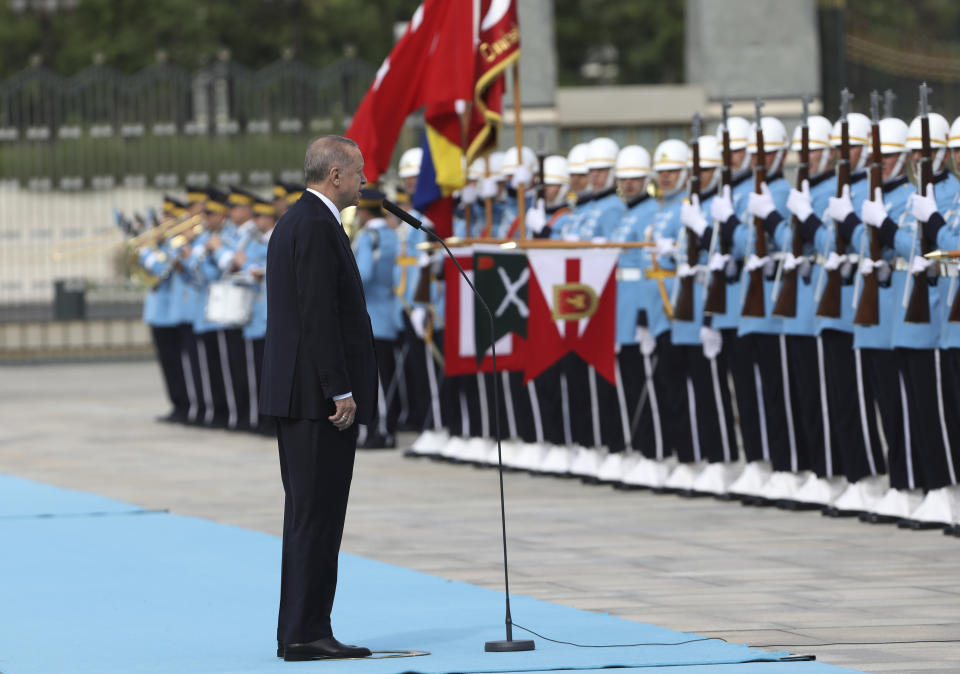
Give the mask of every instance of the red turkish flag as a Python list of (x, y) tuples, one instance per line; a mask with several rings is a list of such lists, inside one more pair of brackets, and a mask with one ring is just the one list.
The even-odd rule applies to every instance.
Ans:
[(453, 100), (471, 100), (474, 90), (473, 3), (462, 0), (426, 0), (414, 14), (404, 34), (378, 70), (345, 135), (358, 143), (365, 159), (365, 176), (372, 183), (388, 168), (399, 133), (407, 116), (425, 105), (453, 105)]

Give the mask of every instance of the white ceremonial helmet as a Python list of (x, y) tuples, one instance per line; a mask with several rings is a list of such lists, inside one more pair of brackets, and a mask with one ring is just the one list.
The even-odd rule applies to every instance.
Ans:
[(565, 157), (558, 155), (550, 155), (545, 158), (544, 163), (544, 172), (543, 181), (544, 185), (559, 185), (560, 189), (556, 197), (547, 205), (551, 207), (559, 206), (566, 202), (567, 194), (569, 190), (569, 183), (568, 162)]
[(489, 154), (490, 177), (495, 180), (501, 182), (505, 180), (505, 176), (503, 172), (504, 158), (504, 152), (496, 151)]
[[(748, 146), (751, 124), (748, 120), (740, 116), (730, 116), (727, 121), (727, 125), (729, 133), (731, 151), (746, 150), (742, 163), (738, 166), (731, 167), (733, 171), (741, 171), (749, 166), (749, 157), (751, 153)], [(718, 127), (716, 135), (717, 139), (721, 144), (722, 151), (722, 136), (723, 128), (722, 123)]]
[(674, 188), (668, 192), (663, 192), (662, 197), (670, 197), (684, 188), (689, 173), (688, 164), (690, 154), (688, 145), (683, 141), (676, 139), (668, 139), (663, 141), (656, 147), (653, 157), (653, 167), (656, 172), (672, 170), (681, 170), (680, 176)]
[(950, 128), (948, 138), (948, 148), (952, 149), (955, 148), (960, 148), (960, 116), (953, 123)]
[(572, 175), (586, 175), (588, 172), (587, 163), (587, 157), (588, 143), (578, 143), (572, 147), (567, 156), (567, 162), (568, 172)]
[[(863, 113), (851, 112), (847, 114), (848, 128), (848, 141), (850, 146), (869, 146), (872, 126), (871, 120)], [(841, 121), (837, 120), (832, 127), (830, 137), (831, 147), (838, 148), (842, 145), (842, 136)], [(861, 151), (860, 157), (856, 165), (851, 167), (852, 172), (860, 171), (866, 166), (870, 154), (868, 150)]]
[[(775, 158), (768, 170), (770, 174), (776, 173), (781, 167), (784, 155), (789, 145), (789, 141), (785, 127), (779, 119), (772, 117), (762, 117), (760, 121), (760, 127), (763, 133), (765, 154), (775, 153)], [(756, 122), (751, 125), (748, 148), (752, 154), (758, 151)]]
[(647, 150), (639, 145), (628, 145), (621, 149), (616, 157), (615, 170), (615, 175), (618, 179), (641, 178), (649, 176), (652, 169), (651, 159)]
[(588, 169), (596, 169), (613, 168), (616, 163), (616, 159), (619, 151), (619, 147), (617, 143), (608, 137), (599, 137), (594, 139), (588, 144), (587, 149), (586, 164)]
[[(809, 173), (811, 177), (818, 176), (827, 169), (830, 155), (832, 127), (828, 119), (820, 115), (810, 115), (808, 119), (808, 146), (811, 151), (822, 150), (818, 166), (809, 166)], [(798, 125), (794, 131), (791, 146), (792, 151), (800, 152), (802, 148), (802, 125)]]
[(486, 177), (486, 161), (484, 157), (477, 157), (469, 166), (467, 174), (467, 178), (468, 182), (480, 181)]
[(908, 127), (906, 123), (897, 118), (883, 118), (879, 123), (881, 154), (900, 154), (899, 158), (888, 180), (892, 180), (900, 176), (903, 170), (906, 159)]
[[(930, 112), (928, 116), (931, 148), (934, 152), (933, 159), (933, 172), (937, 173), (943, 165), (949, 140), (950, 125), (944, 117), (938, 113)], [(908, 150), (922, 150), (921, 117), (916, 117), (911, 122), (908, 128), (906, 144)]]
[(421, 147), (415, 147), (407, 150), (402, 154), (399, 163), (398, 172), (400, 178), (404, 178), (417, 177), (419, 174), (423, 155), (423, 151)]
[[(506, 150), (503, 158), (502, 173), (508, 177), (513, 175), (517, 170), (521, 163), (518, 159), (519, 154), (515, 145)], [(534, 175), (539, 174), (539, 163), (535, 152), (527, 146), (523, 146), (522, 151), (522, 164)]]
[[(701, 185), (701, 191), (705, 192), (714, 188), (719, 182), (721, 177), (722, 159), (722, 144), (715, 135), (702, 135), (697, 140), (699, 155), (700, 170), (715, 169), (713, 175), (709, 184)], [(690, 160), (688, 165), (692, 168), (693, 157), (691, 152)]]

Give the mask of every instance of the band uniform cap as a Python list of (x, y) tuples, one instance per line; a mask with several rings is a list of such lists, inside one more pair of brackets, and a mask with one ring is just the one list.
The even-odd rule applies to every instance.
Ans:
[(228, 211), (227, 200), (228, 197), (226, 193), (216, 188), (211, 187), (206, 190), (206, 196), (205, 209), (207, 212), (220, 213), (225, 213)]
[(256, 202), (257, 198), (256, 196), (245, 190), (236, 186), (230, 185), (230, 193), (226, 202), (231, 206), (246, 206), (251, 205)]
[(187, 204), (177, 199), (170, 195), (164, 195), (163, 200), (163, 211), (173, 212), (176, 209), (186, 210)]
[(285, 198), (288, 194), (288, 192), (286, 184), (281, 182), (276, 182), (273, 186), (272, 190), (272, 194), (274, 198), (278, 199)]
[(358, 204), (358, 208), (379, 209), (382, 207), (382, 202), (386, 195), (379, 190), (370, 188), (365, 188), (361, 190)]
[(285, 198), (288, 204), (292, 204), (299, 200), (305, 190), (305, 186), (297, 183), (283, 183), (287, 193)]
[(196, 185), (187, 185), (186, 190), (187, 202), (191, 205), (204, 202), (207, 199), (206, 188)]
[(273, 203), (261, 199), (257, 199), (253, 204), (252, 208), (254, 215), (276, 216), (276, 209)]

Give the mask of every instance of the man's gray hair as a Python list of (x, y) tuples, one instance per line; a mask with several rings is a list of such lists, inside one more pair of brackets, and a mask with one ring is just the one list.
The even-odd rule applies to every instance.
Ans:
[(311, 140), (307, 149), (304, 162), (304, 176), (306, 185), (322, 183), (328, 176), (331, 170), (336, 166), (346, 169), (352, 164), (352, 158), (348, 147), (358, 148), (357, 143), (350, 139), (335, 135), (323, 135)]

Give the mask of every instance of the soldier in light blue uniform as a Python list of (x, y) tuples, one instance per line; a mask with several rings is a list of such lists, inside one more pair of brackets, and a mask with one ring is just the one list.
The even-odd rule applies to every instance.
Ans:
[[(168, 242), (164, 242), (162, 233), (158, 232), (152, 242), (139, 248), (137, 260), (140, 266), (156, 280), (156, 284), (145, 297), (143, 309), (143, 320), (150, 328), (168, 397), (172, 405), (172, 410), (158, 420), (185, 424), (189, 419), (190, 403), (187, 391), (181, 353), (179, 327), (174, 309), (173, 259)], [(165, 197), (164, 211), (170, 217), (184, 217), (186, 213), (185, 206), (170, 197)]]
[[(780, 282), (784, 273), (794, 271), (797, 276), (794, 316), (781, 319), (789, 363), (790, 396), (796, 413), (794, 426), (797, 449), (801, 456), (797, 463), (815, 472), (793, 493), (777, 504), (789, 508), (819, 509), (841, 492), (845, 484), (833, 478), (840, 472), (839, 447), (834, 452), (834, 444), (838, 439), (835, 430), (860, 427), (853, 423), (856, 417), (851, 407), (843, 406), (849, 413), (843, 424), (839, 418), (831, 418), (830, 399), (838, 402), (856, 394), (851, 346), (852, 335), (831, 330), (817, 336), (815, 316), (816, 310), (815, 290), (818, 278), (814, 265), (815, 237), (822, 224), (820, 215), (826, 211), (829, 199), (836, 191), (835, 174), (831, 167), (831, 124), (825, 117), (814, 115), (807, 119), (809, 159), (808, 176), (798, 188), (790, 191), (787, 204), (791, 217), (778, 223), (773, 237), (777, 248), (781, 251), (774, 291), (769, 300), (776, 303), (783, 291)], [(793, 131), (792, 149), (799, 152), (802, 148), (803, 125)], [(840, 387), (832, 391), (831, 382), (843, 382), (843, 397), (839, 397)], [(800, 245), (799, 253), (794, 254), (794, 236)], [(836, 362), (828, 365), (829, 355), (836, 355)], [(838, 376), (829, 380), (828, 371)]]
[(656, 211), (643, 226), (641, 240), (655, 243), (657, 248), (642, 248), (637, 260), (641, 269), (643, 294), (642, 305), (647, 323), (636, 328), (636, 337), (643, 359), (648, 399), (647, 406), (642, 410), (634, 442), (645, 456), (623, 479), (624, 485), (663, 488), (672, 468), (668, 460), (675, 450), (683, 457), (693, 454), (688, 411), (686, 405), (686, 389), (679, 384), (685, 378), (682, 356), (670, 342), (670, 323), (665, 307), (669, 305), (674, 279), (661, 274), (675, 270), (676, 241), (681, 228), (680, 211), (685, 194), (688, 175), (689, 148), (682, 140), (669, 139), (659, 144), (652, 157), (660, 200)]
[(578, 221), (575, 229), (571, 233), (584, 242), (598, 239), (607, 240), (625, 212), (624, 202), (616, 192), (614, 169), (619, 148), (612, 139), (603, 137), (593, 139), (588, 145), (586, 161), (589, 174), (592, 198), (588, 203), (577, 207)]
[[(936, 491), (957, 484), (958, 467), (946, 421), (939, 347), (943, 314), (940, 292), (942, 283), (925, 272), (937, 270), (933, 262), (922, 257), (919, 242), (920, 227), (928, 240), (935, 246), (944, 221), (942, 217), (933, 217), (934, 213), (947, 213), (952, 206), (960, 184), (944, 167), (949, 128), (945, 118), (935, 113), (929, 113), (930, 137), (933, 152), (933, 185), (924, 196), (914, 194), (899, 227), (893, 235), (893, 242), (898, 258), (893, 277), (894, 298), (901, 301), (896, 307), (893, 340), (901, 386), (906, 402), (903, 412), (906, 456), (906, 481), (896, 480), (891, 466), (891, 489), (901, 489), (895, 494), (888, 493), (874, 509), (872, 521), (890, 521), (894, 518), (925, 521), (921, 490)], [(929, 323), (906, 323), (903, 299), (909, 299), (913, 283), (928, 282), (929, 300)], [(906, 147), (913, 151), (916, 176), (920, 157), (920, 118), (915, 118), (907, 132)], [(863, 218), (867, 225), (880, 225), (878, 232), (882, 240), (888, 237), (893, 223), (887, 218), (880, 222), (865, 204)]]
[[(482, 236), (485, 225), (485, 209), (484, 200), (480, 198), (481, 183), (485, 178), (486, 166), (484, 157), (480, 157), (472, 162), (468, 169), (467, 182), (460, 191), (458, 200), (454, 212), (452, 231), (454, 237), (463, 238), (478, 238)], [(470, 223), (469, 232), (467, 225), (468, 218)]]
[(370, 317), (378, 359), (378, 403), (376, 416), (371, 424), (361, 427), (358, 448), (395, 448), (395, 434), (399, 405), (394, 388), (390, 386), (394, 379), (395, 362), (394, 355), (398, 336), (394, 283), (399, 244), (397, 233), (383, 216), (382, 205), (384, 193), (367, 187), (361, 191), (356, 214), (356, 222), (360, 228), (353, 242), (353, 247)]
[[(802, 469), (794, 424), (795, 408), (790, 396), (789, 366), (781, 320), (772, 315), (773, 302), (771, 298), (775, 265), (771, 256), (777, 248), (771, 239), (777, 225), (789, 215), (785, 204), (791, 188), (781, 173), (783, 158), (789, 142), (785, 127), (775, 118), (764, 116), (761, 120), (765, 146), (766, 181), (758, 194), (754, 189), (747, 197), (745, 209), (737, 213), (737, 224), (732, 235), (732, 256), (744, 263), (740, 284), (741, 296), (736, 304), (742, 309), (752, 270), (761, 269), (763, 277), (764, 317), (740, 317), (738, 328), (737, 357), (740, 366), (752, 369), (756, 385), (757, 417), (755, 422), (759, 427), (753, 437), (759, 436), (760, 448), (744, 442), (749, 464), (743, 475), (730, 488), (731, 493), (746, 496), (749, 503), (766, 503), (789, 497), (799, 487), (798, 480), (792, 478)], [(759, 258), (755, 251), (756, 227), (753, 219), (761, 220), (763, 233), (768, 240), (766, 258)], [(748, 146), (754, 166), (758, 163), (756, 129), (753, 125)], [(778, 479), (770, 485), (770, 464), (778, 473)], [(741, 411), (741, 424), (750, 424), (751, 420)]]
[[(519, 189), (524, 188), (524, 207), (529, 208), (534, 205), (535, 197), (534, 187), (539, 181), (539, 160), (531, 148), (524, 146), (519, 154), (516, 146), (511, 146), (503, 155), (502, 174), (507, 184), (506, 193), (499, 214), (499, 220), (495, 220), (494, 237), (508, 239), (519, 239)], [(531, 233), (527, 232), (526, 238), (531, 238)]]
[[(258, 199), (253, 205), (253, 219), (255, 227), (241, 242), (242, 246), (236, 250), (230, 269), (241, 275), (255, 293), (250, 320), (243, 328), (248, 406), (239, 412), (247, 415), (250, 430), (272, 436), (275, 431), (273, 419), (259, 416), (259, 394), (267, 318), (267, 296), (264, 280), (268, 243), (276, 222), (276, 208), (274, 204)], [(284, 201), (294, 191), (286, 191)]]
[[(722, 334), (711, 326), (712, 317), (704, 317), (705, 283), (708, 278), (707, 266), (710, 243), (704, 209), (710, 209), (720, 183), (722, 162), (721, 146), (715, 134), (698, 137), (700, 192), (699, 197), (693, 196), (681, 206), (681, 221), (685, 224), (678, 237), (678, 278), (693, 277), (693, 305), (692, 320), (683, 320), (675, 315), (671, 327), (671, 342), (683, 355), (686, 376), (684, 383), (687, 393), (687, 406), (694, 454), (673, 472), (666, 485), (685, 493), (702, 492), (718, 494), (724, 492), (730, 480), (730, 466), (737, 457), (737, 451), (732, 402), (726, 376), (727, 368), (722, 350)], [(697, 257), (691, 260), (688, 252), (691, 236), (697, 237)], [(675, 286), (675, 295), (678, 299), (682, 282), (678, 280)]]
[(208, 191), (208, 200), (205, 207), (207, 212), (204, 231), (193, 242), (189, 257), (185, 261), (185, 266), (197, 288), (199, 302), (194, 318), (193, 331), (197, 338), (202, 390), (205, 404), (205, 413), (203, 421), (206, 425), (235, 428), (239, 422), (239, 412), (233, 383), (225, 332), (226, 326), (208, 321), (205, 313), (210, 283), (219, 279), (232, 261), (233, 249), (240, 240), (235, 226), (227, 217), (227, 194), (213, 188)]
[(572, 147), (567, 156), (567, 168), (569, 179), (569, 187), (567, 198), (570, 205), (570, 213), (556, 226), (551, 228), (550, 238), (564, 240), (577, 240), (575, 233), (578, 228), (580, 219), (593, 198), (587, 161), (588, 143), (578, 143)]

